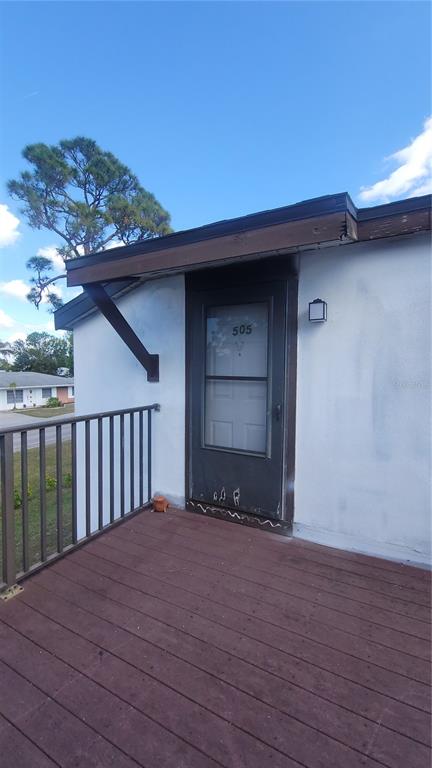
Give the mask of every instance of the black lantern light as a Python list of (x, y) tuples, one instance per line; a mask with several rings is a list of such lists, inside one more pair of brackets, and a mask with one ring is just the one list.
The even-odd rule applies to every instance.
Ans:
[(309, 322), (323, 322), (327, 320), (327, 303), (318, 298), (313, 301), (309, 303)]

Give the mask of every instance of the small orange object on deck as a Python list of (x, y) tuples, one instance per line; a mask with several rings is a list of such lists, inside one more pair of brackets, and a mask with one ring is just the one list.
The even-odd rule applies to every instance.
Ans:
[(159, 512), (166, 512), (167, 509), (169, 505), (168, 501), (164, 496), (160, 495), (156, 495), (153, 499), (153, 505), (154, 511)]

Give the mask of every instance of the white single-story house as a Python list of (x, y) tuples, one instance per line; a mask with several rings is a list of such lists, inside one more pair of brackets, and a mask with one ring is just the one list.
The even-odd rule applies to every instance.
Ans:
[(69, 286), (84, 286), (84, 293), (55, 312), (56, 327), (74, 331), (76, 405), (81, 414), (160, 403), (153, 427), (154, 489), (189, 509), (292, 534), (328, 545), (420, 564), (431, 563), (431, 196), (424, 196), (369, 208), (357, 209), (346, 192), (143, 241), (66, 262)]
[(35, 372), (12, 372), (0, 371), (0, 410), (7, 410), (29, 408), (44, 405), (50, 397), (57, 397), (62, 404), (74, 402), (74, 379), (70, 377), (65, 377)]

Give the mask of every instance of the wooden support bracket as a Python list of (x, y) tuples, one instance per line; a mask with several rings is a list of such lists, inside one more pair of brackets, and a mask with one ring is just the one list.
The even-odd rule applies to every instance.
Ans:
[(116, 305), (100, 283), (84, 284), (83, 288), (91, 299), (133, 354), (145, 369), (147, 373), (147, 381), (152, 382), (159, 382), (159, 354), (150, 354), (146, 348), (125, 319)]

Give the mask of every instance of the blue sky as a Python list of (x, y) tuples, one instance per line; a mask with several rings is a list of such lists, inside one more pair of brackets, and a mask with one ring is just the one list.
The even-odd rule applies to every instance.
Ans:
[(24, 262), (40, 249), (61, 244), (50, 232), (29, 230), (16, 203), (8, 198), (5, 182), (26, 167), (19, 153), (26, 144), (40, 141), (50, 143), (80, 134), (91, 137), (126, 163), (170, 212), (175, 230), (282, 205), (325, 194), (348, 190), (357, 203), (367, 205), (427, 191), (425, 167), (430, 160), (432, 143), (430, 60), (430, 5), (425, 2), (346, 2), (93, 2), (0, 2), (1, 47), (0, 228), (0, 339), (16, 337), (34, 329), (48, 329), (53, 322), (45, 308), (37, 311), (25, 302), (23, 285), (28, 279)]

